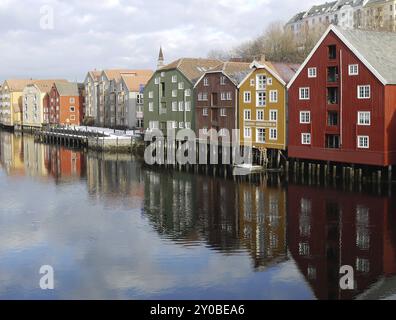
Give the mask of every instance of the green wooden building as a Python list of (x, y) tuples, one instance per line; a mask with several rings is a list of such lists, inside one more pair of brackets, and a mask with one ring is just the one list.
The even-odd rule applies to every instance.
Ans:
[(195, 124), (194, 85), (205, 72), (221, 63), (219, 60), (207, 59), (183, 58), (177, 60), (167, 65), (162, 66), (163, 60), (162, 49), (160, 52), (158, 68), (145, 87), (144, 94), (144, 126), (145, 130), (156, 129), (161, 129), (166, 137), (168, 128), (173, 128), (177, 131), (181, 129), (190, 128), (195, 131)]

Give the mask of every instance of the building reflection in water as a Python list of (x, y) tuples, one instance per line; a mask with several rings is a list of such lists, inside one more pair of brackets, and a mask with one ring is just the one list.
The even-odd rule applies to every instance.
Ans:
[[(396, 240), (394, 228), (395, 224), (396, 206), (393, 198), (314, 187), (289, 185), (288, 190), (288, 235), (289, 249), (300, 270), (311, 286), (317, 298), (322, 299), (340, 299), (363, 298), (375, 287), (377, 298), (387, 294), (377, 287), (379, 283), (396, 274), (395, 246)], [(355, 271), (355, 290), (341, 290), (339, 284), (340, 275), (339, 270), (342, 265), (351, 265)]]
[(0, 164), (5, 168), (5, 172), (10, 176), (27, 176), (39, 178), (47, 178), (52, 177), (58, 182), (73, 180), (77, 180), (84, 176), (85, 169), (84, 166), (84, 156), (80, 151), (67, 149), (59, 146), (39, 144), (35, 143), (33, 136), (29, 135), (14, 134), (2, 131), (0, 134)]
[(286, 198), (284, 189), (268, 187), (266, 181), (258, 185), (254, 185), (246, 183), (236, 183), (232, 180), (174, 172), (166, 174), (154, 171), (145, 171), (145, 211), (155, 229), (162, 235), (175, 241), (190, 245), (204, 242), (210, 248), (227, 253), (236, 253), (243, 250), (251, 255), (256, 270), (286, 259)]

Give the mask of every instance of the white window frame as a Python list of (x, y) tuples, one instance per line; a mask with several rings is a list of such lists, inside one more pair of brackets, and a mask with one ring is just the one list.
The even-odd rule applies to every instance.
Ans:
[(244, 96), (243, 94), (244, 99), (244, 103), (251, 103), (251, 91), (244, 91)]
[(158, 77), (156, 77), (154, 83), (156, 84), (154, 85), (159, 85), (160, 81), (160, 78)]
[(153, 91), (149, 91), (149, 95), (148, 93), (149, 99), (152, 99), (154, 95), (154, 92)]
[(209, 115), (209, 111), (208, 108), (203, 108), (202, 115), (203, 113), (203, 116), (207, 117)]
[(173, 98), (177, 98), (177, 90), (172, 90), (172, 96)]
[(178, 102), (176, 101), (172, 101), (172, 111), (174, 112), (178, 111)]
[(184, 127), (184, 122), (179, 122), (179, 129), (183, 129)]
[[(251, 132), (251, 127), (244, 127), (244, 138), (251, 138), (252, 136), (251, 134), (252, 130)], [(248, 135), (246, 134), (248, 131), (249, 133)]]
[[(266, 128), (261, 127), (257, 127), (256, 130), (256, 143), (266, 143)], [(264, 130), (264, 141), (259, 141), (259, 130)]]
[(178, 89), (180, 90), (184, 90), (184, 82), (179, 82), (178, 85)]
[(309, 100), (310, 98), (310, 88), (308, 87), (300, 87), (299, 90), (299, 100)]
[[(265, 107), (267, 103), (267, 99), (266, 92), (264, 91), (260, 91), (256, 92), (256, 107)], [(260, 104), (260, 100), (259, 96), (262, 94), (264, 95), (263, 104)]]
[(178, 110), (181, 112), (185, 111), (184, 110), (184, 101), (179, 101), (178, 104)]
[(186, 101), (185, 104), (185, 111), (187, 112), (191, 111), (191, 101)]
[[(261, 91), (266, 90), (267, 78), (265, 74), (257, 74), (256, 77), (256, 90), (257, 90)], [(260, 79), (262, 80), (259, 80)]]
[(204, 86), (209, 86), (209, 79), (206, 77), (205, 77), (203, 82), (204, 84)]
[[(256, 110), (256, 120), (259, 121), (264, 121), (264, 110)], [(261, 117), (261, 118), (260, 120), (259, 114), (263, 115)]]
[(352, 64), (348, 65), (348, 75), (351, 76), (355, 76), (359, 75), (359, 65), (357, 64)]
[[(357, 122), (359, 126), (370, 126), (371, 124), (371, 112), (369, 111), (358, 111), (358, 117)], [(360, 121), (366, 119), (365, 115), (368, 115), (368, 123), (362, 122)]]
[(269, 100), (271, 100), (268, 102), (273, 103), (277, 103), (278, 101), (278, 90), (270, 90), (269, 94), (270, 96)]
[[(357, 88), (357, 95), (358, 99), (370, 99), (371, 97), (371, 86), (369, 85), (358, 85)], [(364, 94), (366, 94), (366, 90), (368, 87), (368, 96), (361, 96), (361, 89), (365, 90), (364, 91)]]
[(177, 83), (178, 79), (177, 81), (177, 75), (172, 75), (172, 83)]
[(273, 82), (272, 78), (268, 77), (267, 80), (267, 85), (272, 85), (273, 83)]
[[(311, 122), (311, 112), (306, 110), (302, 110), (304, 111), (300, 111), (299, 115), (300, 117), (299, 123), (302, 124), (310, 124)], [(308, 115), (309, 119), (310, 120), (306, 121), (306, 117), (304, 116)]]
[[(247, 121), (251, 121), (251, 109), (245, 109), (244, 112), (244, 120)], [(247, 119), (246, 115), (249, 114), (249, 116)]]
[(226, 76), (221, 76), (220, 79), (220, 85), (226, 85)]
[(226, 108), (221, 108), (220, 111), (220, 116), (222, 117), (226, 117), (227, 115)]
[(316, 78), (317, 76), (317, 68), (315, 67), (311, 67), (309, 68), (308, 69), (308, 78)]
[(185, 91), (185, 95), (186, 97), (190, 97), (191, 95), (191, 89), (186, 89)]
[[(311, 133), (302, 133), (301, 136), (301, 144), (304, 145), (311, 145)], [(309, 141), (309, 142), (306, 141), (310, 140)]]
[[(278, 138), (277, 132), (277, 128), (270, 128), (269, 136), (269, 140), (277, 140)], [(275, 133), (275, 135), (272, 134)]]
[[(357, 147), (360, 149), (369, 149), (370, 142), (369, 140), (369, 136), (367, 135), (358, 135), (357, 138)], [(367, 146), (361, 145), (361, 139), (367, 139)]]
[(231, 101), (232, 99), (232, 92), (228, 92), (227, 91), (226, 96), (227, 101)]
[(153, 102), (149, 102), (148, 106), (149, 110), (149, 112), (153, 112), (154, 110), (154, 103)]
[[(269, 110), (269, 121), (273, 122), (277, 122), (278, 120), (278, 110)], [(277, 115), (275, 117), (276, 119), (274, 120), (272, 116), (273, 114)]]

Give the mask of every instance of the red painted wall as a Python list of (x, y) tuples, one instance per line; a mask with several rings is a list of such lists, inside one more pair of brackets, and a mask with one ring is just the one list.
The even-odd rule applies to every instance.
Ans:
[[(334, 33), (330, 32), (289, 89), (289, 156), (293, 158), (324, 160), (349, 163), (377, 165), (385, 166), (391, 164), (396, 164), (396, 142), (394, 138), (388, 138), (396, 133), (396, 122), (394, 118), (396, 107), (396, 86), (384, 86), (359, 60), (352, 52)], [(340, 149), (325, 149), (325, 134), (339, 134), (343, 137)], [(327, 105), (327, 87), (337, 86), (342, 97), (337, 105)], [(357, 111), (371, 111), (371, 126), (357, 126)], [(371, 85), (371, 99), (357, 99), (357, 85)], [(327, 114), (329, 110), (339, 111), (339, 125), (334, 127), (327, 126)], [(331, 66), (339, 66), (339, 79), (334, 83), (327, 82), (327, 69)], [(357, 149), (357, 135), (368, 135), (370, 139), (370, 149)], [(300, 124), (299, 113), (303, 110), (311, 111), (311, 124), (306, 125)], [(299, 87), (310, 87), (310, 100), (299, 100)], [(359, 76), (348, 76), (348, 64), (359, 64)], [(333, 61), (328, 58), (328, 45), (337, 45), (337, 58)], [(303, 132), (311, 133), (311, 146), (301, 145), (301, 136)], [(308, 71), (310, 67), (317, 67), (317, 78), (308, 78)], [(388, 156), (388, 152), (392, 152), (392, 156)]]

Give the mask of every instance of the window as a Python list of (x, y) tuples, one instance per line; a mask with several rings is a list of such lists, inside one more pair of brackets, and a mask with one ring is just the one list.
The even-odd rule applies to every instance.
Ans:
[(226, 109), (225, 108), (221, 108), (220, 111), (220, 116), (225, 117), (226, 115)]
[(178, 105), (179, 109), (179, 111), (184, 111), (184, 102), (183, 101), (179, 101)]
[(270, 128), (270, 140), (277, 140), (277, 129), (275, 128)]
[(187, 122), (186, 121), (185, 126), (187, 129), (191, 129), (191, 123), (190, 122)]
[(270, 90), (270, 102), (273, 103), (277, 103), (278, 101), (278, 91), (276, 90)]
[(153, 112), (154, 108), (153, 102), (149, 102), (149, 112)]
[(371, 124), (371, 116), (370, 112), (358, 112), (358, 124), (361, 125), (365, 125), (367, 126)]
[(266, 93), (264, 92), (257, 92), (257, 101), (256, 106), (258, 107), (262, 107), (266, 105)]
[(257, 84), (256, 89), (259, 90), (265, 90), (266, 88), (266, 76), (264, 75), (257, 75), (256, 78), (257, 79), (256, 82)]
[(245, 127), (244, 130), (244, 137), (247, 138), (251, 138), (251, 128), (249, 127)]
[(172, 83), (177, 83), (177, 75), (173, 75), (172, 78)]
[(277, 121), (277, 117), (278, 111), (276, 110), (270, 110), (269, 114), (270, 116), (270, 121), (274, 121), (275, 122)]
[(190, 101), (186, 101), (185, 104), (185, 111), (191, 111), (191, 102)]
[(267, 85), (272, 85), (273, 81), (272, 82), (272, 78), (268, 78), (267, 81)]
[(179, 90), (183, 90), (184, 88), (184, 82), (179, 82), (178, 84), (178, 88)]
[(367, 149), (369, 148), (369, 136), (359, 136), (357, 137), (358, 141), (358, 148), (362, 148)]
[(232, 99), (232, 93), (231, 92), (227, 92), (226, 95), (226, 99), (229, 101), (233, 100)]
[(331, 60), (336, 59), (336, 45), (331, 45), (329, 46), (328, 47), (328, 58), (331, 59)]
[(310, 145), (311, 143), (311, 134), (309, 133), (302, 133), (301, 136), (301, 143), (304, 145)]
[(338, 135), (330, 134), (325, 135), (326, 143), (325, 147), (331, 149), (338, 149), (340, 146), (340, 136)]
[(161, 77), (165, 77), (165, 72), (161, 72)]
[(299, 88), (299, 99), (302, 100), (309, 100), (310, 98), (310, 88), (306, 87), (302, 87), (304, 88)]
[(308, 68), (308, 78), (316, 78), (317, 76), (317, 68), (315, 67), (310, 67), (312, 68)]
[(359, 74), (358, 64), (352, 64), (348, 66), (349, 74), (350, 76), (354, 76)]
[(311, 120), (310, 119), (310, 111), (300, 111), (300, 124), (309, 124)]
[(149, 98), (152, 99), (154, 94), (153, 91), (149, 91)]
[(220, 137), (225, 137), (226, 135), (227, 130), (223, 128), (218, 131), (220, 132), (218, 132)]
[(250, 81), (250, 86), (253, 87), (255, 86), (255, 81), (256, 80), (252, 79)]
[(143, 98), (143, 94), (138, 94), (137, 97), (137, 104), (143, 104), (143, 100), (144, 102)]
[(209, 82), (208, 78), (204, 78), (204, 86), (209, 86)]
[(160, 78), (156, 77), (155, 80), (155, 85), (158, 85), (160, 81)]
[(256, 117), (257, 121), (264, 121), (264, 111), (262, 110), (257, 110), (257, 112)]
[(185, 96), (187, 97), (191, 96), (191, 91), (192, 90), (188, 89), (186, 90), (185, 91)]
[(203, 108), (203, 116), (208, 116), (208, 108)]
[(256, 131), (256, 142), (261, 143), (265, 143), (265, 129), (263, 128), (257, 128)]
[(70, 106), (70, 112), (75, 112), (75, 107), (74, 106)]
[(70, 120), (74, 121), (75, 119), (75, 115), (71, 115), (70, 118)]
[(75, 98), (73, 97), (72, 96), (69, 100), (71, 104), (74, 104), (75, 102)]
[(244, 103), (250, 103), (251, 101), (251, 92), (249, 91), (245, 91), (244, 94)]
[(328, 126), (337, 126), (338, 124), (338, 112), (334, 111), (328, 111), (327, 118), (327, 122)]
[(179, 122), (179, 129), (183, 129), (184, 127), (184, 122)]
[(177, 97), (177, 90), (172, 90), (172, 97)]
[(251, 120), (251, 110), (244, 110), (244, 120)]
[(220, 84), (223, 85), (227, 84), (226, 83), (226, 77), (225, 76), (221, 76), (220, 80)]
[(361, 85), (357, 87), (357, 92), (359, 100), (360, 99), (369, 99), (371, 94), (370, 85)]
[(173, 112), (177, 111), (178, 106), (177, 101), (173, 101), (172, 104), (172, 111), (175, 111)]
[(221, 92), (221, 100), (224, 101), (228, 98), (227, 97), (226, 92)]

